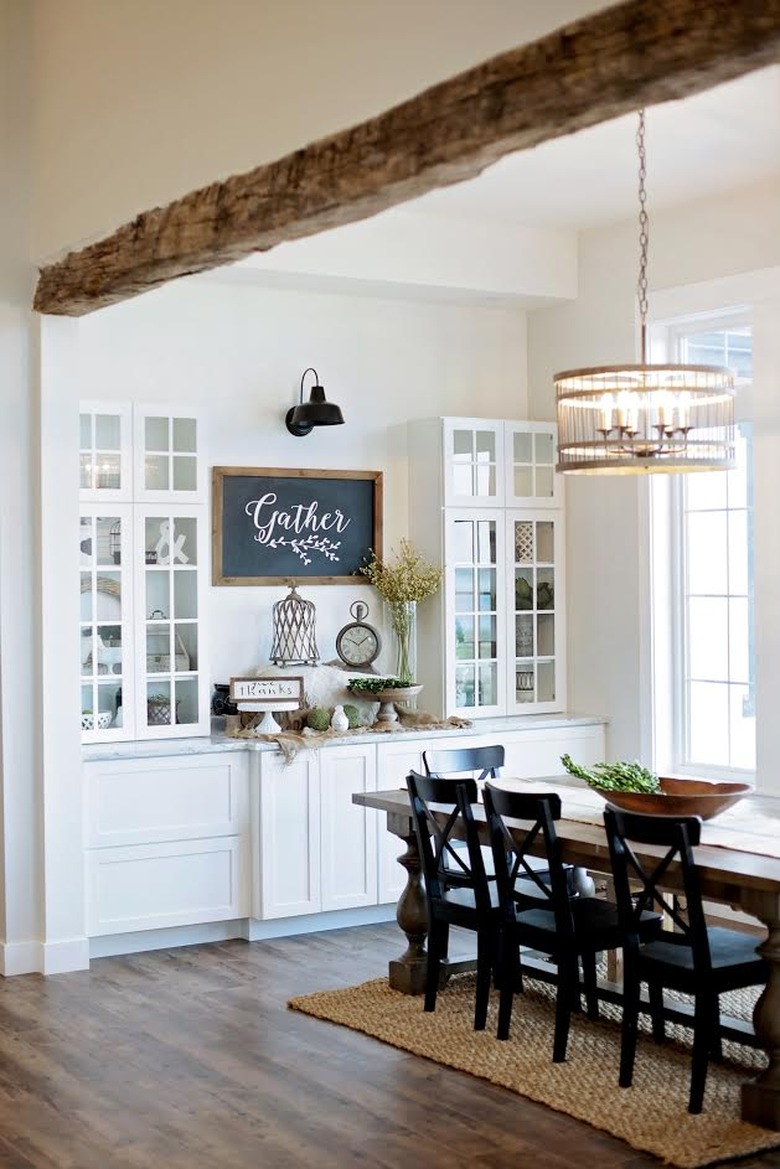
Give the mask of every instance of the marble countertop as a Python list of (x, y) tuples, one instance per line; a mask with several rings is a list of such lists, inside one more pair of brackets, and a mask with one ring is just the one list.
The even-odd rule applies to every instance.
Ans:
[[(605, 724), (607, 719), (599, 716), (575, 716), (563, 714), (500, 717), (475, 720), (468, 726), (384, 731), (365, 730), (357, 734), (346, 734), (322, 743), (313, 740), (312, 748), (325, 749), (330, 745), (355, 743), (400, 741), (429, 741), (433, 739), (480, 735), (498, 736), (510, 732)], [(212, 734), (205, 736), (90, 744), (83, 748), (84, 762), (126, 759), (196, 755), (228, 751), (269, 751), (278, 749), (275, 742), (229, 737), (221, 726), (223, 720), (213, 719)]]

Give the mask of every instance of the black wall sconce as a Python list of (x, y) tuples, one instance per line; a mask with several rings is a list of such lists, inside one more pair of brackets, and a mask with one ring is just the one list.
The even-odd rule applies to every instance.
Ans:
[[(344, 420), (339, 406), (326, 401), (324, 389), (319, 382), (319, 376), (313, 367), (307, 367), (301, 378), (299, 404), (288, 411), (285, 418), (287, 429), (295, 436), (304, 436), (310, 433), (314, 426), (325, 426), (343, 424)], [(303, 398), (304, 381), (308, 373), (313, 373), (316, 382), (311, 388), (308, 402), (304, 403)]]

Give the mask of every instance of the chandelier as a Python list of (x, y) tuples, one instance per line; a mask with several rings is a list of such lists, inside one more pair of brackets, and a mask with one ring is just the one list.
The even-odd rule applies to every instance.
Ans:
[(565, 371), (555, 375), (558, 436), (558, 471), (585, 474), (627, 474), (730, 469), (734, 464), (734, 378), (729, 368), (707, 365), (649, 364), (647, 358), (647, 269), (649, 225), (646, 203), (645, 109), (640, 110), (636, 140), (639, 154), (639, 220), (640, 264), (637, 290), (640, 321), (641, 359), (638, 364), (593, 367)]

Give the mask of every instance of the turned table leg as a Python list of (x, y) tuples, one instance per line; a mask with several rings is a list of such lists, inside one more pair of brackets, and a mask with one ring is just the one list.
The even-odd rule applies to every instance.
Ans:
[(419, 994), (424, 992), (427, 966), (427, 955), (425, 946), (428, 930), (428, 921), (426, 901), (421, 879), (421, 862), (416, 838), (411, 818), (388, 813), (388, 829), (406, 843), (406, 850), (397, 860), (407, 871), (407, 882), (397, 904), (396, 919), (407, 940), (407, 948), (403, 954), (389, 963), (389, 983), (392, 988), (407, 994)]
[(756, 1005), (753, 1018), (755, 1032), (769, 1056), (769, 1065), (756, 1079), (742, 1085), (742, 1117), (745, 1121), (773, 1130), (780, 1130), (780, 898), (768, 894), (756, 895), (754, 900), (742, 899), (742, 907), (759, 918), (768, 928), (768, 938), (756, 948), (769, 964), (769, 974), (767, 984)]

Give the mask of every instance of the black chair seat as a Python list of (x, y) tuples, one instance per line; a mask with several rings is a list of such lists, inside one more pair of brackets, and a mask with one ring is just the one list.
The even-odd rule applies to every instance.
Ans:
[[(450, 888), (442, 891), (442, 904), (451, 907), (453, 911), (464, 910), (474, 914), (478, 910), (476, 893), (471, 888)], [(496, 886), (493, 882), (487, 889), (491, 908), (498, 914), (500, 904)]]
[[(707, 932), (712, 970), (720, 972), (730, 967), (748, 968), (761, 960), (756, 952), (756, 939), (738, 931), (717, 927), (708, 927)], [(669, 967), (669, 979), (673, 977), (675, 969), (686, 975), (694, 973), (695, 967), (694, 957), (690, 944), (684, 936), (668, 933), (663, 938), (644, 945), (640, 948), (641, 963), (648, 966), (657, 963)]]
[[(572, 900), (570, 905), (576, 942), (579, 949), (596, 953), (622, 947), (622, 936), (617, 908), (615, 904), (595, 897)], [(524, 929), (537, 931), (541, 945), (537, 947), (551, 954), (555, 953), (557, 944), (555, 913), (551, 910), (533, 908), (516, 912), (516, 922)], [(662, 914), (646, 912), (642, 920), (642, 937), (650, 938), (661, 932)]]

